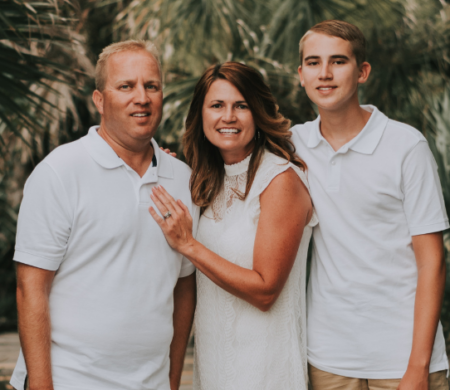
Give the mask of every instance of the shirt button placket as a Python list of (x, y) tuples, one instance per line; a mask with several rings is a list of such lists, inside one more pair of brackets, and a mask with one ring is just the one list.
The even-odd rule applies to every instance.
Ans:
[(334, 154), (330, 160), (329, 165), (329, 173), (328, 186), (327, 190), (330, 192), (334, 192), (339, 191), (340, 179), (340, 168), (341, 164), (340, 164), (342, 155), (338, 154)]

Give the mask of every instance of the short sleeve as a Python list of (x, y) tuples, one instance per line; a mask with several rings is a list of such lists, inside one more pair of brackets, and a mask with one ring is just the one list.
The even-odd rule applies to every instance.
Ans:
[(72, 218), (69, 202), (65, 189), (53, 169), (44, 161), (39, 164), (32, 173), (26, 183), (22, 202), (19, 211), (14, 261), (44, 269), (53, 271), (57, 270), (65, 254), (71, 230)]
[(403, 162), (402, 169), (403, 206), (409, 226), (411, 236), (437, 232), (447, 229), (449, 226), (448, 218), (446, 213), (442, 190), (438, 174), (438, 168), (427, 142), (421, 140), (408, 154)]
[[(247, 205), (247, 209), (254, 223), (258, 223), (260, 214), (260, 196), (275, 177), (284, 172), (291, 167), (295, 171), (308, 190), (310, 190), (306, 175), (301, 169), (281, 158), (272, 154), (266, 152), (264, 158), (263, 162), (258, 169), (257, 174), (253, 183), (252, 187), (246, 200)], [(317, 216), (315, 211), (313, 211), (313, 216), (307, 226), (315, 226), (318, 222)]]
[[(195, 267), (189, 260), (184, 257), (182, 259), (182, 263), (180, 271), (179, 278), (188, 276), (194, 272), (196, 268)], [(198, 224), (200, 216), (200, 209), (197, 205), (193, 204), (192, 212), (193, 226), (193, 230), (192, 230), (194, 238), (196, 238), (198, 228)]]

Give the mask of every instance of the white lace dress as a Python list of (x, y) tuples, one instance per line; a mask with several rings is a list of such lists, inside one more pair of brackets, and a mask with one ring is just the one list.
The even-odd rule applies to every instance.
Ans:
[[(198, 302), (195, 317), (194, 390), (307, 390), (306, 323), (305, 282), (307, 252), (313, 226), (318, 222), (314, 212), (311, 222), (305, 227), (297, 256), (287, 281), (278, 299), (269, 311), (263, 312), (241, 299), (230, 294), (213, 283), (201, 272), (197, 271)], [(237, 189), (244, 194), (250, 157), (239, 163), (225, 167), (226, 173), (224, 187), (212, 206), (207, 209), (200, 219), (197, 239), (215, 253), (240, 266), (251, 269), (253, 262), (253, 249), (260, 212), (260, 195), (275, 176), (292, 167), (309, 189), (305, 173), (285, 160), (266, 151), (254, 180), (250, 193), (244, 201), (240, 200), (232, 189)]]

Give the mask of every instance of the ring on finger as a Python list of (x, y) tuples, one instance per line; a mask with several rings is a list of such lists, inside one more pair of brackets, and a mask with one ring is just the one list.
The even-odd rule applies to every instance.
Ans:
[(170, 215), (172, 215), (170, 211), (168, 210), (164, 215), (164, 217), (163, 215), (164, 220), (170, 217), (172, 216)]

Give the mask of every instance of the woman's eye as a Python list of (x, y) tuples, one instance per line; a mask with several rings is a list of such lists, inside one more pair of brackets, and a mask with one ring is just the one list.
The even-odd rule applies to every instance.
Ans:
[(212, 105), (212, 108), (221, 108), (221, 105), (219, 104), (216, 104)]
[(247, 105), (241, 104), (237, 106), (239, 109), (246, 109), (249, 107)]

